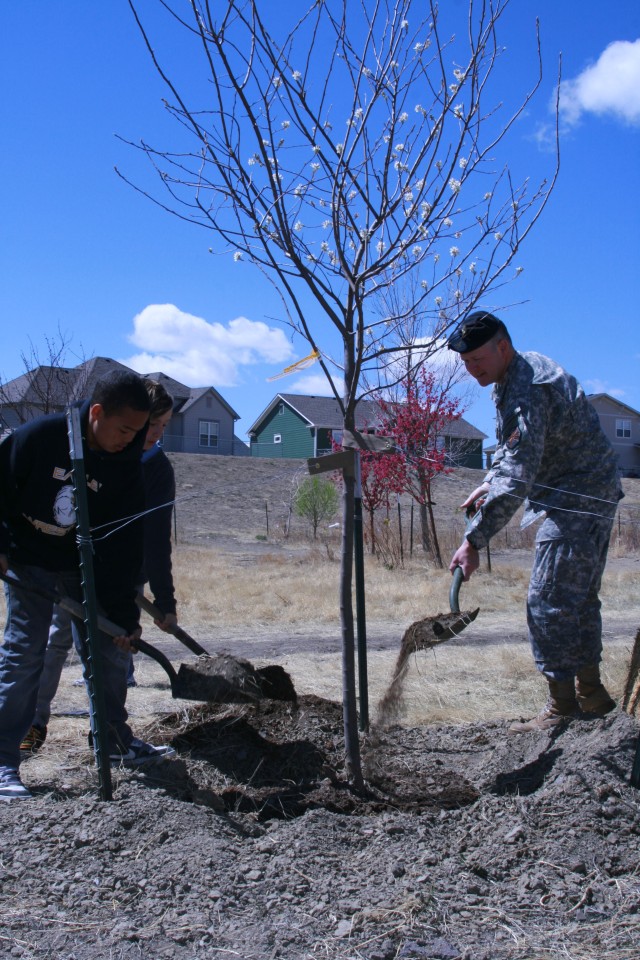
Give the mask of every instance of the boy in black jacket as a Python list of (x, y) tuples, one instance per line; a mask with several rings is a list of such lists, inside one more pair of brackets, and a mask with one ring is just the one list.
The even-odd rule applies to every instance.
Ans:
[[(144, 510), (144, 490), (140, 460), (149, 414), (149, 400), (143, 379), (128, 371), (116, 371), (96, 384), (91, 400), (80, 405), (90, 523), (92, 531), (96, 593), (101, 611), (125, 630), (122, 641), (125, 647), (140, 635), (139, 614), (135, 601), (136, 585), (142, 563), (143, 540), (142, 523), (126, 521)], [(81, 594), (66, 414), (41, 417), (19, 428), (0, 445), (0, 570), (19, 580), (80, 598)], [(21, 740), (32, 722), (53, 608), (51, 600), (6, 584), (7, 622), (0, 657), (0, 800), (23, 799), (31, 795), (18, 776)], [(133, 737), (125, 710), (128, 652), (100, 633), (107, 722), (109, 726), (110, 756), (134, 764), (171, 753), (170, 748), (156, 748)], [(82, 624), (73, 625), (83, 659)]]

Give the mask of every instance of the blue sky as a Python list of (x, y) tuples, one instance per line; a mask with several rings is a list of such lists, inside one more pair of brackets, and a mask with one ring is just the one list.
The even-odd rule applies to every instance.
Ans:
[[(308, 351), (276, 320), (282, 313), (277, 297), (252, 268), (235, 269), (229, 258), (211, 256), (212, 237), (206, 231), (173, 218), (130, 189), (113, 170), (136, 171), (134, 152), (115, 135), (172, 146), (172, 128), (161, 105), (165, 90), (153, 70), (125, 0), (99, 4), (68, 0), (4, 4), (0, 37), (3, 148), (0, 155), (2, 287), (2, 343), (0, 377), (4, 381), (24, 372), (21, 356), (33, 346), (46, 361), (46, 336), (55, 338), (59, 327), (69, 339), (68, 364), (93, 355), (111, 356), (144, 371), (160, 369), (195, 387), (213, 383), (241, 416), (238, 431), (241, 436), (277, 392), (327, 392), (315, 367), (272, 383), (266, 379)], [(640, 5), (634, 0), (621, 0), (607, 7), (585, 0), (579, 7), (553, 0), (517, 0), (510, 12), (500, 37), (514, 85), (524, 88), (532, 76), (533, 21), (540, 17), (545, 74), (543, 88), (509, 139), (515, 164), (535, 171), (545, 159), (544, 132), (550, 124), (558, 54), (562, 52), (565, 86), (559, 182), (545, 212), (517, 258), (523, 274), (499, 296), (511, 307), (505, 316), (519, 349), (534, 349), (553, 357), (578, 377), (589, 392), (607, 392), (640, 410), (640, 367), (638, 269), (640, 250)], [(489, 391), (476, 391), (466, 417), (489, 434), (493, 430)], [(448, 13), (465, 27), (466, 2), (455, 0)], [(141, 0), (141, 10), (155, 16), (152, 0)]]

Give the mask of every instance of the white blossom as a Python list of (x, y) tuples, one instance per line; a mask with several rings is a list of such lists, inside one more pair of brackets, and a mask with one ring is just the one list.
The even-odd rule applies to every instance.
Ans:
[(469, 264), (469, 269), (471, 273), (475, 273), (477, 268), (476, 262), (474, 261)]
[(256, 155), (252, 155), (248, 160), (248, 165), (250, 166), (254, 165), (258, 163), (258, 159)]
[(462, 80), (464, 76), (464, 72), (459, 69), (454, 69), (453, 74), (454, 72), (454, 76), (458, 82)]
[(462, 104), (459, 104), (454, 107), (453, 111), (454, 115), (458, 118), (463, 118), (464, 116), (464, 109)]
[(295, 70), (292, 75), (293, 80), (297, 82), (301, 80), (302, 78), (302, 72)]
[(518, 275), (523, 272), (524, 268), (522, 266), (518, 266), (517, 268), (516, 266), (516, 275)]
[(455, 257), (459, 256), (460, 252), (459, 248), (456, 246), (452, 246), (449, 251), (451, 256), (451, 257)]
[(463, 272), (461, 268), (459, 266), (457, 269), (456, 267), (455, 274), (458, 278), (459, 277), (461, 276)]
[(459, 194), (461, 187), (461, 181), (454, 178), (451, 178), (448, 183), (449, 187), (454, 194)]
[(440, 254), (438, 253), (437, 252), (434, 256), (434, 262), (437, 263), (439, 262), (440, 258)]
[(419, 245), (415, 245), (412, 249), (411, 253), (415, 256), (413, 257), (418, 257), (421, 255), (422, 251), (422, 247)]
[(363, 108), (359, 107), (354, 111), (354, 117), (357, 119), (361, 119), (363, 115)]
[(443, 164), (441, 160), (437, 160), (435, 165), (439, 172), (442, 168)]
[(327, 219), (322, 222), (322, 225), (323, 229), (327, 229), (332, 226), (331, 225), (331, 220)]
[(288, 120), (284, 120), (286, 121), (282, 121), (281, 126), (281, 127), (284, 131), (290, 127), (290, 121)]
[(453, 226), (453, 222), (451, 218), (447, 217), (443, 220), (443, 225), (448, 228), (452, 227)]
[(421, 203), (420, 207), (423, 218), (427, 218), (430, 214), (432, 209), (431, 204), (425, 201)]
[(435, 303), (438, 307), (439, 306), (442, 304), (443, 300), (444, 299), (440, 296), (436, 296), (435, 299)]
[(398, 122), (401, 123), (405, 123), (409, 118), (409, 116), (407, 112), (402, 112), (398, 118)]
[(294, 229), (297, 233), (298, 232), (302, 231), (304, 227), (303, 223), (300, 221), (296, 221), (294, 225)]
[(492, 192), (486, 192), (484, 195), (484, 200), (490, 200), (492, 197)]
[(459, 86), (457, 83), (453, 83), (449, 85), (449, 89), (452, 94), (454, 95), (458, 92)]
[(321, 244), (321, 250), (326, 253), (329, 252), (329, 246), (328, 242), (324, 241)]
[(402, 152), (403, 151), (405, 147), (405, 143), (399, 143), (394, 146), (394, 150), (398, 152)]
[(233, 255), (233, 259), (235, 263), (241, 260), (243, 255), (241, 251), (235, 251)]
[(458, 288), (454, 293), (454, 298), (458, 301), (462, 299), (463, 295), (462, 290), (461, 292)]
[(421, 282), (421, 286), (423, 290), (427, 291), (428, 289), (428, 284), (426, 280), (422, 280)]
[(312, 151), (314, 154), (318, 154), (321, 152), (321, 148), (319, 145), (315, 144), (312, 147)]
[(339, 156), (341, 156), (344, 150), (344, 144), (342, 143), (338, 143), (335, 148), (338, 155)]
[(272, 82), (274, 87), (277, 89), (282, 85), (283, 81), (281, 77), (275, 77)]
[(311, 169), (313, 173), (317, 172), (321, 169), (321, 165), (319, 163), (315, 162), (311, 164)]
[(499, 232), (496, 232), (494, 235), (496, 241), (500, 241), (503, 237), (503, 233)]
[(463, 157), (459, 159), (459, 167), (463, 170), (467, 167), (468, 163), (468, 159)]
[(409, 21), (405, 18), (401, 23), (401, 29), (407, 30), (409, 27)]
[(383, 254), (386, 248), (386, 246), (383, 240), (380, 240), (376, 245), (376, 249), (378, 253), (379, 254)]

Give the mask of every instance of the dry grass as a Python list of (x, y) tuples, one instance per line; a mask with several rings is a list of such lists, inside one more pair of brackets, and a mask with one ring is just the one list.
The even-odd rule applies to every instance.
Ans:
[[(338, 651), (340, 631), (338, 601), (339, 563), (325, 548), (311, 548), (286, 554), (265, 544), (260, 553), (240, 554), (213, 548), (177, 544), (173, 555), (181, 624), (197, 639), (234, 652), (234, 642), (242, 642), (244, 653), (259, 666), (267, 662), (280, 662), (291, 674), (299, 693), (312, 693), (336, 700), (341, 700), (341, 657)], [(498, 559), (491, 574), (481, 570), (461, 592), (462, 609), (481, 608), (477, 622), (460, 638), (411, 656), (403, 691), (401, 722), (409, 724), (428, 722), (461, 722), (533, 714), (545, 696), (544, 684), (533, 668), (526, 638), (525, 604), (531, 554)], [(367, 556), (365, 567), (368, 636), (376, 641), (369, 646), (368, 661), (370, 716), (375, 721), (376, 707), (390, 682), (404, 631), (413, 621), (447, 611), (450, 573), (427, 568), (423, 559), (406, 560), (404, 568), (389, 569)], [(138, 688), (129, 699), (133, 720), (145, 722), (151, 715), (176, 710), (163, 673), (149, 658), (137, 657)], [(604, 615), (640, 609), (640, 582), (634, 566), (608, 568), (602, 592)], [(604, 676), (614, 696), (621, 697), (637, 624), (628, 636), (609, 637), (605, 645)], [(65, 669), (55, 709), (66, 713), (86, 709), (84, 689), (70, 686), (79, 673), (78, 664)], [(167, 641), (145, 616), (145, 636), (154, 643)], [(288, 641), (279, 654), (278, 640)], [(262, 646), (269, 639), (268, 657)], [(79, 722), (71, 718), (64, 725)]]

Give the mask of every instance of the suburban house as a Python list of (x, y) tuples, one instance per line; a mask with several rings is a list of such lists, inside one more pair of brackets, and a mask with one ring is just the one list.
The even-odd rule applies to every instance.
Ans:
[[(332, 449), (332, 437), (338, 441), (343, 424), (339, 405), (335, 398), (278, 393), (249, 429), (251, 455), (260, 457), (307, 458), (329, 453)], [(482, 468), (482, 443), (486, 435), (462, 418), (450, 421), (438, 441), (449, 455), (450, 462), (458, 466)], [(375, 433), (381, 410), (375, 401), (362, 399), (356, 405), (356, 428), (364, 432)]]
[(621, 475), (627, 477), (640, 477), (640, 412), (605, 393), (588, 395), (589, 400), (597, 411), (601, 425), (617, 456), (619, 468)]
[[(617, 456), (620, 475), (626, 477), (640, 477), (640, 413), (627, 405), (607, 394), (587, 395), (587, 398), (594, 407), (599, 417), (600, 423)], [(495, 443), (491, 446), (485, 448), (486, 468), (490, 469), (497, 447)]]
[[(249, 446), (235, 435), (235, 424), (240, 417), (213, 387), (191, 388), (158, 371), (142, 376), (160, 381), (174, 399), (173, 417), (165, 431), (163, 444), (166, 451), (173, 452), (250, 456)], [(10, 432), (18, 426), (40, 415), (64, 410), (68, 403), (89, 396), (96, 381), (115, 369), (130, 369), (112, 358), (95, 357), (73, 368), (40, 366), (0, 387), (0, 435)]]

